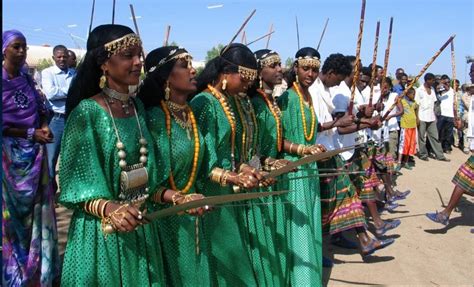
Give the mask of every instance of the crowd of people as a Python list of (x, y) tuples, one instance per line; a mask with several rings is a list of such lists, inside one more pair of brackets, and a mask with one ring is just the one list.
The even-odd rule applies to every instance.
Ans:
[[(293, 64), (284, 71), (279, 54), (267, 48), (253, 52), (244, 44), (229, 44), (197, 74), (192, 65), (192, 55), (183, 47), (167, 46), (154, 49), (143, 58), (142, 40), (128, 27), (120, 25), (101, 25), (94, 28), (87, 39), (87, 52), (76, 68), (75, 57), (61, 44), (53, 49), (54, 66), (43, 70), (40, 84), (24, 70), (27, 53), (27, 40), (19, 30), (3, 31), (2, 101), (3, 105), (2, 192), (2, 286), (321, 286), (323, 268), (333, 264), (322, 252), (323, 235), (328, 235), (331, 244), (359, 251), (363, 259), (394, 243), (386, 234), (400, 225), (400, 220), (384, 220), (380, 214), (385, 210), (394, 210), (411, 192), (397, 190), (396, 181), (400, 168), (413, 169), (416, 154), (420, 160), (436, 159), (445, 162), (454, 145), (467, 154), (474, 151), (473, 126), (474, 63), (470, 68), (471, 83), (460, 86), (446, 75), (424, 74), (424, 83), (415, 89), (402, 68), (396, 69), (396, 80), (386, 76), (386, 71), (378, 65), (364, 65), (354, 56), (335, 53), (323, 58), (315, 48), (303, 47), (296, 52)], [(474, 193), (474, 157), (472, 153), (453, 178), (455, 187), (448, 207), (444, 211), (426, 214), (429, 219), (447, 225), (450, 214), (463, 194)], [(223, 195), (276, 191), (283, 194), (224, 205), (203, 204), (174, 215), (154, 220), (148, 215), (167, 208)], [(58, 246), (55, 207), (58, 203), (72, 211), (66, 247)], [(307, 162), (275, 178), (271, 174), (302, 158), (323, 155), (322, 159)], [(347, 239), (343, 233), (355, 232), (358, 244)], [(332, 151), (338, 154), (324, 158), (324, 154)]]

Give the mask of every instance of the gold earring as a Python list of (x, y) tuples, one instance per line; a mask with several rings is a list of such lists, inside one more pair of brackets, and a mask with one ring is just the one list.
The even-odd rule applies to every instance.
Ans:
[(225, 91), (226, 90), (227, 82), (226, 78), (224, 78), (222, 82), (222, 90)]
[(101, 77), (100, 77), (99, 82), (99, 86), (102, 90), (106, 85), (106, 81), (107, 81), (105, 74), (105, 71)]
[(170, 93), (169, 82), (166, 83), (165, 94), (165, 100), (168, 101), (169, 101), (170, 95)]
[(296, 82), (299, 83), (299, 79), (297, 74), (296, 77)]
[(263, 84), (262, 77), (260, 77), (259, 86), (260, 89), (263, 89)]

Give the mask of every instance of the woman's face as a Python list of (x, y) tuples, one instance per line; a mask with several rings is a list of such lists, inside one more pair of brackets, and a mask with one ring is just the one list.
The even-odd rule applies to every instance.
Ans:
[(263, 82), (265, 82), (268, 86), (273, 87), (277, 85), (282, 83), (283, 75), (281, 67), (281, 63), (271, 63), (273, 64), (263, 67), (260, 73)]
[(295, 71), (295, 72), (298, 77), (299, 83), (303, 88), (309, 88), (314, 82), (318, 76), (319, 74), (319, 68), (315, 67), (305, 66), (300, 66), (298, 65), (294, 67)]
[(247, 93), (248, 88), (252, 85), (254, 81), (252, 80), (245, 79), (244, 77), (241, 77), (240, 73), (228, 73), (230, 74), (225, 74), (224, 77), (227, 81), (226, 90), (229, 94), (234, 95), (236, 95), (240, 93)]
[(139, 79), (141, 72), (142, 67), (141, 54), (142, 47), (138, 45), (135, 45), (124, 50), (112, 56), (102, 65), (102, 69), (105, 71), (109, 87), (115, 89), (118, 87), (128, 87), (128, 85), (136, 85), (139, 83)]
[(16, 66), (21, 67), (24, 63), (26, 59), (27, 53), (27, 46), (25, 40), (20, 38), (16, 38), (9, 44), (5, 50), (4, 54), (5, 60)]
[(169, 86), (171, 90), (170, 95), (172, 99), (175, 93), (184, 94), (188, 95), (194, 93), (197, 89), (197, 83), (195, 79), (196, 71), (188, 61), (184, 59), (180, 59), (176, 61), (168, 79)]

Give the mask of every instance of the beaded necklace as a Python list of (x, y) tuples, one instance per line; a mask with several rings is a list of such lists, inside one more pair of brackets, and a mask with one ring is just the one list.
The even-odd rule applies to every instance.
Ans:
[[(186, 193), (190, 190), (194, 183), (196, 178), (199, 157), (200, 145), (198, 129), (194, 115), (194, 114), (187, 104), (186, 107), (190, 119), (194, 137), (194, 150), (193, 163), (190, 176), (185, 186), (181, 191), (182, 193)], [(170, 111), (167, 104), (162, 100), (161, 102), (161, 106), (166, 116), (166, 126), (168, 135), (171, 140), (171, 118)], [(171, 187), (175, 190), (179, 190), (176, 185), (173, 174), (172, 170), (170, 170), (169, 180)], [(173, 117), (176, 121), (177, 119), (173, 113)]]
[(315, 114), (312, 101), (310, 97), (309, 100), (309, 107), (311, 115), (311, 128), (309, 136), (307, 132), (306, 120), (303, 103), (304, 101), (303, 96), (298, 86), (298, 83), (294, 82), (293, 85), (297, 94), (299, 98), (301, 115), (302, 117), (304, 135), (305, 139), (309, 142), (313, 139), (314, 135), (315, 125), (316, 120), (315, 119)]
[[(241, 161), (245, 162), (249, 159), (248, 154), (249, 150), (255, 151), (257, 146), (257, 141), (253, 139), (258, 138), (258, 130), (257, 121), (253, 107), (248, 97), (246, 95), (244, 99), (238, 96), (234, 98), (241, 122), (243, 131), (242, 134), (242, 150)], [(241, 100), (246, 100), (246, 106), (243, 110)]]
[(235, 116), (228, 102), (227, 98), (223, 95), (217, 90), (209, 84), (208, 88), (213, 96), (218, 100), (225, 114), (231, 128), (231, 154), (232, 170), (235, 170), (235, 147), (236, 127)]
[[(189, 110), (187, 104), (183, 105), (180, 105), (168, 100), (166, 103), (174, 118), (177, 124), (186, 131), (187, 136), (190, 141), (191, 139), (191, 133), (192, 129), (193, 129), (191, 120), (187, 112)], [(184, 120), (183, 120), (176, 115), (180, 112), (181, 112), (181, 114)]]
[(257, 89), (257, 91), (264, 100), (265, 101), (267, 106), (275, 119), (276, 124), (277, 128), (277, 150), (279, 153), (282, 149), (282, 134), (281, 115), (282, 115), (281, 111), (278, 106), (274, 100), (271, 103), (267, 96), (266, 92), (262, 91), (261, 89)]

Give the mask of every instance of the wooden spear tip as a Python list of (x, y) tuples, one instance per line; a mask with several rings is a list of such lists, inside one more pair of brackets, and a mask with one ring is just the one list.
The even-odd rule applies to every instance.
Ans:
[(365, 13), (366, 1), (367, 0), (362, 0), (362, 7), (361, 14), (361, 18), (364, 18)]

